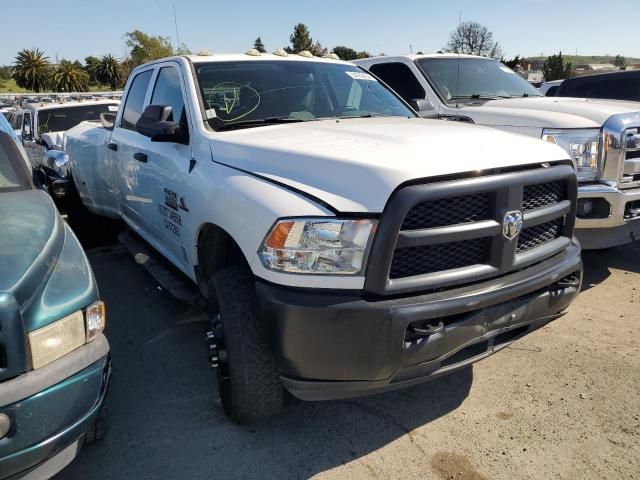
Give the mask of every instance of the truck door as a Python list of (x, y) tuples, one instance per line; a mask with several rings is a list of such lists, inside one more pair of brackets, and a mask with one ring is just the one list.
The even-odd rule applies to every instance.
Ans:
[(438, 102), (429, 94), (424, 85), (426, 81), (413, 63), (394, 62), (382, 61), (384, 62), (374, 64), (369, 67), (370, 71), (377, 76), (407, 102), (413, 106), (422, 117), (433, 118), (437, 116), (437, 108)]
[(190, 162), (192, 155), (189, 138), (191, 116), (186, 101), (186, 89), (182, 71), (176, 62), (167, 62), (160, 65), (154, 80), (149, 105), (171, 106), (172, 115), (168, 120), (179, 122), (181, 131), (185, 134), (183, 143), (165, 142), (148, 142), (146, 153), (148, 157), (145, 174), (152, 185), (152, 194), (153, 204), (150, 208), (147, 220), (158, 237), (162, 246), (166, 249), (165, 254), (177, 265), (188, 266), (187, 251), (181, 247), (187, 236), (184, 231), (185, 224), (189, 218), (189, 200), (188, 181)]
[(142, 113), (145, 105), (150, 83), (154, 71), (151, 67), (136, 74), (130, 83), (124, 103), (116, 119), (110, 141), (107, 146), (108, 152), (108, 161), (114, 174), (113, 181), (116, 186), (121, 208), (121, 214), (124, 220), (150, 242), (148, 227), (145, 221), (153, 203), (151, 196), (152, 187), (147, 180), (148, 176), (144, 175), (147, 166), (143, 152), (147, 149), (150, 140), (136, 131), (136, 124)]
[(44, 149), (36, 140), (36, 132), (34, 132), (34, 119), (31, 112), (25, 112), (22, 122), (21, 133), (22, 142), (30, 161), (32, 167), (36, 168), (40, 166), (42, 162), (42, 157)]

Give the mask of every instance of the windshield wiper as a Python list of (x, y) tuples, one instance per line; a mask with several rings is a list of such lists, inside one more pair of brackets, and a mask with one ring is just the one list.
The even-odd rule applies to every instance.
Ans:
[(506, 96), (486, 95), (477, 94), (473, 94), (471, 95), (457, 96), (451, 97), (451, 100), (466, 99), (472, 99), (491, 100), (503, 98), (511, 98)]
[(307, 121), (298, 118), (290, 117), (266, 117), (266, 118), (238, 121), (218, 126), (218, 130), (230, 130), (236, 128), (242, 128), (255, 126), (272, 125), (278, 124), (297, 123)]
[(339, 116), (334, 118), (340, 119), (344, 119), (365, 118), (382, 117), (386, 117), (390, 115), (388, 115), (380, 113), (369, 113), (365, 114), (357, 115), (353, 115)]

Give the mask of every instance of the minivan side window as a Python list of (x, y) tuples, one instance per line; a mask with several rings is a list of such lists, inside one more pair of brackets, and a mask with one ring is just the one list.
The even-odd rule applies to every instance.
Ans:
[(141, 115), (144, 104), (145, 96), (151, 77), (153, 70), (147, 70), (136, 75), (131, 84), (126, 98), (121, 122), (120, 126), (125, 129), (134, 130), (136, 129), (136, 124)]
[(167, 120), (180, 122), (181, 128), (187, 129), (185, 106), (178, 70), (173, 67), (162, 67), (158, 74), (151, 100), (151, 105), (167, 105), (172, 107), (172, 116)]
[(407, 101), (418, 99), (425, 99), (426, 93), (409, 67), (403, 63), (396, 62), (392, 63), (382, 63), (374, 65), (369, 70), (376, 75), (404, 99)]

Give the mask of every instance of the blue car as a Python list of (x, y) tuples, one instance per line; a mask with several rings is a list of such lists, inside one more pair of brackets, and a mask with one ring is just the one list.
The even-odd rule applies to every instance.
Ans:
[(0, 479), (26, 478), (49, 478), (66, 466), (76, 455), (83, 444), (97, 439), (102, 435), (104, 427), (103, 405), (111, 373), (109, 345), (103, 333), (105, 325), (105, 305), (99, 299), (97, 286), (88, 260), (76, 237), (59, 215), (50, 196), (33, 185), (27, 160), (10, 135), (0, 130)]

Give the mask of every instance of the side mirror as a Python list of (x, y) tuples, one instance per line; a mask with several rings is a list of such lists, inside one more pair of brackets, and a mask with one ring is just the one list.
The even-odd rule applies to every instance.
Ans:
[(172, 117), (172, 106), (164, 105), (148, 105), (137, 122), (136, 127), (137, 132), (149, 138), (155, 142), (163, 142), (184, 143), (185, 136), (178, 122), (167, 120)]
[(103, 127), (108, 130), (113, 130), (115, 122), (116, 117), (117, 113), (106, 112), (104, 112), (100, 114), (100, 120)]
[(56, 173), (60, 178), (65, 179), (70, 178), (70, 160), (68, 156), (64, 151), (56, 150), (47, 150), (43, 156), (42, 166)]
[(29, 141), (33, 140), (33, 138), (30, 127), (26, 126), (21, 131), (21, 136), (23, 141)]
[(409, 101), (410, 106), (423, 118), (437, 118), (438, 115), (436, 110), (428, 99), (413, 99)]

